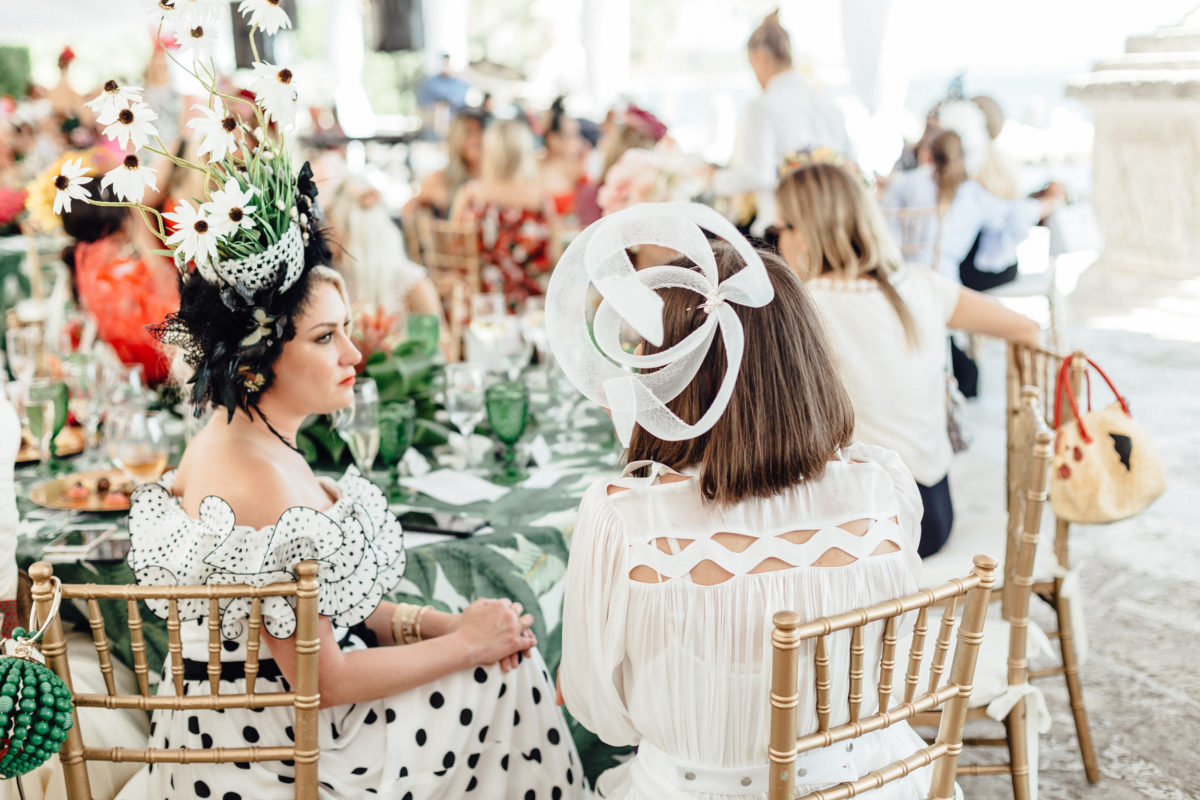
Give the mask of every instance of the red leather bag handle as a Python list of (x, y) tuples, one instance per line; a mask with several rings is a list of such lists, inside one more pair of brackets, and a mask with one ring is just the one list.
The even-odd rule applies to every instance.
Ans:
[[(1061, 402), (1064, 391), (1078, 425), (1082, 439), (1086, 443), (1091, 443), (1091, 437), (1087, 432), (1080, 415), (1077, 401), (1070, 384), (1069, 371), (1074, 356), (1073, 354), (1066, 357), (1063, 361), (1058, 374), (1056, 384), (1054, 426), (1057, 431), (1061, 421)], [(1126, 400), (1118, 391), (1109, 377), (1095, 362), (1087, 358), (1087, 364), (1096, 370), (1105, 381), (1117, 400), (1126, 416), (1131, 416)]]

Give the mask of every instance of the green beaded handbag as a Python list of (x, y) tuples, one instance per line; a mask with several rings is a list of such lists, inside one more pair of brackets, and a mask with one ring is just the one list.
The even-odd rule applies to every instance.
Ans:
[[(61, 583), (55, 578), (55, 590), (51, 613), (41, 628), (32, 634), (20, 627), (13, 629), (10, 646), (4, 646), (12, 655), (0, 655), (0, 778), (12, 778), (32, 771), (59, 751), (74, 723), (73, 703), (70, 691), (62, 680), (49, 668), (35, 659), (33, 654), (49, 623), (57, 613), (61, 597)], [(29, 624), (31, 629), (36, 625), (32, 617)]]

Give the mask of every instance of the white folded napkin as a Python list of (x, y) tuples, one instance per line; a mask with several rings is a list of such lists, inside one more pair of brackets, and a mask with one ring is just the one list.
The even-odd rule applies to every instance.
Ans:
[(449, 469), (440, 469), (423, 475), (406, 478), (400, 481), (400, 485), (410, 488), (444, 503), (455, 505), (465, 505), (481, 501), (493, 502), (507, 493), (509, 489), (497, 485), (471, 474)]

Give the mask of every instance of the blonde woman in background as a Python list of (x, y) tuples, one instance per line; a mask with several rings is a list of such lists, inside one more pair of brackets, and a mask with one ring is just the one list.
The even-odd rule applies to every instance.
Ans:
[(523, 121), (505, 120), (492, 123), (484, 134), (480, 178), (464, 185), (456, 198), (451, 216), (453, 220), (475, 224), (478, 233), (484, 292), (503, 292), (509, 304), (514, 307), (531, 295), (542, 295), (557, 257), (554, 232), (556, 217), (538, 175), (533, 135)]
[(479, 177), (482, 157), (482, 138), (487, 117), (481, 112), (471, 109), (461, 109), (450, 123), (445, 142), (448, 160), (445, 167), (429, 174), (421, 184), (417, 194), (403, 207), (402, 214), (407, 218), (425, 209), (438, 218), (447, 218), (458, 190), (468, 181)]
[(802, 162), (781, 179), (776, 192), (780, 253), (806, 284), (826, 325), (839, 373), (855, 410), (855, 440), (895, 450), (916, 480), (924, 507), (919, 553), (922, 558), (937, 552), (948, 539), (954, 519), (948, 477), (952, 453), (946, 430), (945, 376), (947, 327), (992, 336), (1027, 345), (1037, 345), (1040, 333), (1038, 324), (928, 268), (905, 266), (860, 175), (837, 163)]

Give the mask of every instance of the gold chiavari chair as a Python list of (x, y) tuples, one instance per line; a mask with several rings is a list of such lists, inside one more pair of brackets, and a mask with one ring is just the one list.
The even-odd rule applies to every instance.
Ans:
[[(798, 755), (873, 732), (912, 718), (920, 712), (944, 706), (937, 741), (860, 778), (805, 795), (803, 800), (844, 800), (901, 778), (922, 767), (934, 765), (929, 800), (948, 800), (955, 796), (954, 785), (958, 755), (962, 747), (962, 732), (996, 564), (990, 556), (976, 556), (971, 574), (941, 586), (846, 613), (803, 623), (795, 612), (785, 611), (774, 614), (771, 710), (769, 800), (792, 800), (795, 794)], [(848, 695), (849, 721), (840, 725), (830, 726), (831, 684), (827, 638), (833, 633), (851, 629)], [(814, 663), (818, 730), (797, 737), (799, 652), (802, 642), (815, 639)], [(883, 621), (877, 712), (862, 717), (865, 626)], [(904, 683), (903, 702), (893, 703), (892, 695), (900, 616), (913, 612), (917, 613)], [(930, 606), (948, 603), (941, 619), (929, 680), (924, 692), (917, 692)], [(959, 601), (965, 595), (966, 609), (958, 628), (958, 643), (946, 682), (941, 683)]]
[(935, 206), (927, 208), (902, 208), (884, 209), (883, 214), (894, 236), (905, 261), (911, 263), (921, 263), (918, 258), (932, 249), (932, 263), (926, 265), (936, 269), (940, 256), (942, 217)]
[[(1002, 720), (1006, 735), (1001, 738), (964, 738), (964, 746), (1006, 747), (1010, 756), (1008, 763), (958, 765), (958, 775), (1010, 774), (1015, 800), (1027, 800), (1031, 795), (1031, 746), (1039, 731), (1031, 727), (1029, 718), (1030, 678), (1027, 655), (1029, 638), (1029, 602), (1034, 581), (1034, 564), (1043, 508), (1047, 494), (1049, 467), (1052, 456), (1052, 435), (1045, 424), (1040, 407), (1031, 393), (1027, 393), (1021, 412), (1015, 423), (1017, 446), (1014, 452), (1014, 467), (1024, 477), (1022, 497), (1013, 497), (1009, 511), (1008, 542), (1000, 600), (1004, 618), (988, 618), (984, 636), (1008, 638), (1006, 659), (985, 657), (976, 678), (976, 689), (966, 716), (966, 722), (989, 719), (989, 705), (1011, 692), (1010, 705)], [(941, 723), (940, 711), (916, 715), (915, 724), (932, 727)]]
[[(1059, 644), (1060, 662), (1056, 667), (1031, 671), (1030, 678), (1035, 679), (1056, 675), (1064, 676), (1086, 777), (1089, 783), (1097, 783), (1100, 777), (1091, 734), (1079, 671), (1079, 644), (1083, 631), (1077, 628), (1078, 617), (1072, 593), (1064, 590), (1071, 569), (1069, 542), (1070, 523), (1055, 519), (1054, 554), (1059, 569), (1052, 575), (1035, 574), (1032, 592), (1051, 607), (1055, 614), (1057, 629), (1046, 633)], [(1007, 377), (1008, 499), (1010, 506), (1019, 498), (1021, 478), (1018, 460), (1013, 458), (1017, 447), (1019, 420), (1023, 392), (1039, 401), (1048, 426), (1053, 426), (1056, 380), (1065, 356), (1048, 350), (1009, 345), (1007, 356)], [(1068, 377), (1076, 396), (1081, 396), (1086, 373), (1086, 355), (1081, 351), (1075, 351)], [(1062, 423), (1073, 418), (1069, 404), (1063, 402)]]
[(478, 248), (478, 232), (474, 224), (439, 220), (427, 212), (419, 212), (416, 218), (416, 229), (424, 264), (429, 272), (430, 278), (444, 299), (448, 297), (454, 285), (464, 284), (469, 295), (480, 292), (481, 276), (481, 261)]
[[(295, 712), (293, 745), (212, 749), (92, 747), (83, 744), (76, 710), (75, 721), (59, 754), (69, 800), (92, 800), (86, 763), (90, 761), (155, 763), (213, 763), (294, 761), (296, 799), (313, 800), (318, 797), (318, 712), (319, 708), (318, 657), (317, 564), (308, 560), (297, 565), (298, 581), (258, 587), (242, 585), (181, 586), (61, 585), (61, 598), (85, 603), (95, 646), (107, 691), (103, 694), (80, 694), (73, 689), (61, 619), (53, 615), (54, 579), (51, 564), (37, 562), (28, 570), (33, 582), (32, 597), (39, 620), (51, 619), (40, 646), (48, 665), (71, 690), (76, 708), (185, 710), (293, 706)], [(293, 691), (260, 693), (253, 690), (260, 668), (259, 653), (262, 625), (261, 598), (296, 596), (296, 685)], [(219, 694), (222, 644), (219, 600), (226, 598), (250, 598), (246, 670), (247, 692), (240, 694)], [(207, 600), (210, 604), (207, 672), (211, 687), (211, 695), (184, 695), (184, 666), (178, 606), (179, 600)], [(175, 691), (173, 695), (152, 695), (139, 602), (149, 599), (166, 600), (170, 606), (167, 622), (170, 675)], [(99, 604), (100, 600), (126, 600), (138, 694), (121, 694), (115, 689), (110, 649)]]

